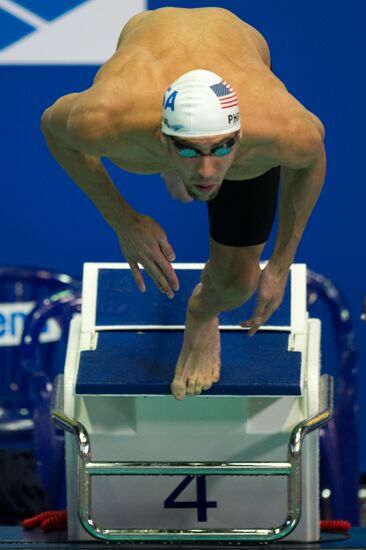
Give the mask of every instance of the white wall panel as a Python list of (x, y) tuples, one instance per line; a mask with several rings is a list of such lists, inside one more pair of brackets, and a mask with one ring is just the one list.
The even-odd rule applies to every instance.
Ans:
[(52, 21), (48, 22), (17, 5), (16, 2), (0, 2), (1, 7), (14, 15), (26, 22), (32, 22), (36, 30), (22, 39), (3, 49), (0, 53), (0, 64), (100, 64), (110, 57), (115, 49), (119, 34), (123, 26), (133, 15), (146, 9), (146, 0), (90, 0)]

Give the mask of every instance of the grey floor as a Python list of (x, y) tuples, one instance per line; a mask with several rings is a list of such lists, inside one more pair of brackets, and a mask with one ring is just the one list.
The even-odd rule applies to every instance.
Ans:
[(67, 536), (65, 532), (57, 532), (46, 534), (40, 531), (25, 531), (20, 527), (8, 527), (0, 526), (0, 549), (46, 549), (67, 550), (71, 549), (96, 550), (101, 549), (105, 550), (113, 546), (117, 546), (132, 549), (138, 549), (147, 548), (151, 550), (156, 549), (162, 550), (168, 547), (178, 549), (187, 549), (199, 548), (206, 549), (211, 548), (220, 549), (238, 547), (243, 547), (247, 550), (256, 549), (263, 546), (267, 549), (316, 549), (320, 548), (335, 549), (345, 548), (346, 549), (366, 549), (366, 527), (352, 528), (349, 537), (336, 534), (323, 534), (320, 542), (309, 544), (305, 544), (278, 542), (274, 544), (255, 545), (234, 543), (223, 545), (221, 543), (213, 544), (214, 543), (194, 545), (190, 543), (186, 544), (143, 544), (139, 543), (107, 544), (99, 541), (91, 542), (77, 542), (67, 541)]

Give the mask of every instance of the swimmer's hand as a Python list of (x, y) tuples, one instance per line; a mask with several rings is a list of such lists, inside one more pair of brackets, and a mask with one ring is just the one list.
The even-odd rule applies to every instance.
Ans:
[(166, 187), (170, 194), (174, 199), (179, 200), (186, 203), (191, 202), (193, 200), (189, 195), (186, 190), (185, 186), (182, 180), (176, 172), (172, 171), (170, 172), (164, 172), (160, 174), (165, 183)]
[(145, 292), (146, 288), (138, 263), (142, 265), (154, 282), (159, 290), (170, 298), (174, 298), (174, 291), (179, 290), (179, 282), (175, 272), (170, 263), (175, 260), (175, 254), (172, 247), (169, 243), (165, 232), (159, 224), (149, 216), (136, 214), (117, 234), (122, 252), (131, 269), (132, 274), (138, 287), (141, 292)]
[(269, 318), (276, 310), (282, 302), (288, 276), (290, 270), (280, 270), (268, 262), (267, 266), (262, 271), (259, 278), (257, 288), (257, 301), (255, 309), (251, 319), (245, 321), (240, 325), (250, 329), (248, 332), (249, 336), (254, 335), (258, 330)]

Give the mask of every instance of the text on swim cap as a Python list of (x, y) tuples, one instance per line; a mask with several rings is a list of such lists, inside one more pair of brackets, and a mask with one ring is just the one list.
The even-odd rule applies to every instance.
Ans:
[(165, 126), (175, 131), (178, 131), (184, 128), (184, 125), (180, 124), (173, 124), (169, 123), (169, 120), (165, 117), (163, 117), (162, 122), (163, 126)]
[(174, 91), (168, 96), (164, 104), (164, 109), (171, 109), (173, 112), (175, 109), (175, 100), (178, 93), (178, 91)]
[(237, 113), (231, 114), (228, 115), (228, 123), (230, 124), (238, 122), (240, 118), (240, 115), (238, 111)]

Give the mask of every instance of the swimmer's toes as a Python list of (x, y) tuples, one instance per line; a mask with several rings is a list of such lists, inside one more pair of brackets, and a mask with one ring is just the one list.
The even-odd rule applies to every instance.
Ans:
[(183, 381), (179, 380), (173, 380), (172, 384), (171, 385), (171, 391), (174, 397), (178, 400), (183, 400), (186, 394), (186, 386)]
[(188, 396), (192, 396), (195, 394), (196, 378), (191, 377), (193, 378), (188, 378), (187, 383), (186, 395)]
[(202, 390), (205, 391), (209, 390), (211, 388), (212, 384), (213, 383), (211, 379), (205, 378), (202, 385)]
[(200, 379), (196, 381), (194, 393), (196, 394), (194, 395), (200, 395), (202, 393), (203, 385), (203, 381), (204, 380)]
[(220, 365), (219, 365), (215, 367), (212, 372), (212, 379), (213, 383), (217, 383), (219, 381), (220, 377)]

